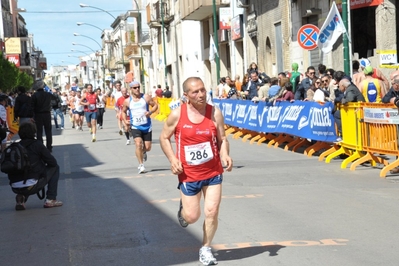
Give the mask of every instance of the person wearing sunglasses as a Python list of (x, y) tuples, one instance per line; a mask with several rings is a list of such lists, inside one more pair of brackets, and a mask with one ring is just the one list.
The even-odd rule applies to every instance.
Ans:
[(334, 84), (333, 83), (330, 75), (326, 74), (321, 77), (321, 83), (320, 88), (324, 94), (325, 96), (325, 101), (329, 101), (334, 102), (335, 98), (335, 91), (336, 85)]
[[(139, 174), (147, 172), (144, 166), (144, 163), (147, 159), (147, 152), (151, 151), (152, 143), (152, 125), (150, 116), (158, 109), (158, 105), (150, 95), (141, 93), (140, 90), (140, 84), (137, 80), (130, 83), (130, 97), (124, 100), (122, 111), (122, 118), (126, 125), (130, 124), (132, 136), (136, 145), (135, 154), (139, 163), (138, 170)], [(130, 119), (128, 120), (127, 112), (129, 112)]]
[(310, 87), (312, 85), (312, 81), (315, 77), (316, 72), (314, 67), (313, 66), (309, 66), (307, 69), (307, 77), (303, 79), (299, 85), (297, 90), (295, 93), (295, 100), (301, 100), (305, 99), (307, 95), (307, 91)]

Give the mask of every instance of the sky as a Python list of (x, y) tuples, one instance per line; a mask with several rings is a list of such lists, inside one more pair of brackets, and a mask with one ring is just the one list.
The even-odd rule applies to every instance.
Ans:
[[(80, 63), (78, 56), (84, 56), (93, 52), (92, 50), (99, 50), (99, 46), (95, 41), (101, 45), (101, 31), (93, 26), (87, 25), (78, 26), (76, 23), (81, 22), (92, 24), (102, 29), (111, 29), (110, 25), (115, 21), (109, 14), (89, 7), (82, 8), (78, 5), (82, 3), (103, 9), (107, 11), (116, 17), (121, 14), (125, 14), (127, 10), (133, 10), (133, 0), (69, 0), (65, 1), (55, 0), (41, 0), (37, 1), (31, 0), (18, 0), (18, 8), (24, 8), (27, 12), (20, 13), (24, 18), (26, 23), (26, 27), (29, 33), (34, 35), (34, 45), (43, 52), (47, 60), (48, 69), (52, 66), (62, 66)], [(89, 38), (81, 36), (74, 36), (74, 33), (88, 36)], [(71, 49), (77, 50), (83, 52), (72, 52)], [(82, 45), (72, 45), (73, 42)], [(91, 37), (96, 41), (91, 40)]]

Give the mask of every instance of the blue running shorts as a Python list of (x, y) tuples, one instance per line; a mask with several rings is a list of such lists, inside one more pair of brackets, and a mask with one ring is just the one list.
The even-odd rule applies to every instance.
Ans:
[(92, 120), (96, 120), (97, 118), (97, 112), (85, 112), (85, 117), (87, 122), (90, 122)]
[(178, 187), (176, 187), (182, 191), (184, 195), (189, 196), (193, 196), (201, 192), (202, 188), (206, 186), (217, 185), (222, 183), (223, 179), (223, 175), (221, 174), (214, 177), (204, 180), (192, 182), (179, 182)]

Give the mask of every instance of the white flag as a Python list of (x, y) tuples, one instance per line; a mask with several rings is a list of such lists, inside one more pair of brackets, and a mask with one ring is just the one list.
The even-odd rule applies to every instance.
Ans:
[(334, 1), (327, 17), (323, 25), (320, 30), (317, 44), (320, 49), (325, 53), (329, 53), (332, 49), (339, 36), (347, 32), (337, 7)]
[(209, 56), (209, 60), (212, 61), (215, 59), (215, 54), (218, 55), (218, 53), (214, 42), (213, 37), (214, 36), (210, 35), (210, 39)]

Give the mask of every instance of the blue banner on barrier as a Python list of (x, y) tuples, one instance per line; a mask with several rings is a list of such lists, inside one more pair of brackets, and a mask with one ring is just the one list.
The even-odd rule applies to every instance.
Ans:
[(304, 138), (320, 141), (333, 142), (337, 140), (333, 115), (332, 116), (333, 103), (329, 102), (322, 105), (316, 102), (296, 101), (294, 103), (286, 102), (277, 102), (274, 106), (264, 102), (253, 103), (252, 101), (240, 100), (225, 100), (213, 99), (214, 105), (221, 109), (225, 119), (225, 124), (250, 130), (257, 132), (274, 133), (285, 133)]

